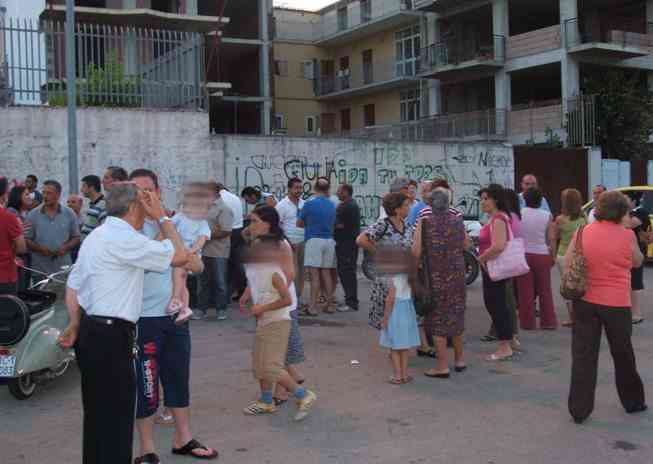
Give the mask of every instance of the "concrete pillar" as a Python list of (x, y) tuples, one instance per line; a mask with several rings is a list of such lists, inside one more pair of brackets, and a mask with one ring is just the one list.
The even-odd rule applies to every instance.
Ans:
[(508, 0), (493, 0), (492, 5), (492, 16), (493, 34), (503, 36), (507, 40), (509, 33), (509, 9)]
[(185, 11), (182, 11), (183, 14), (195, 16), (198, 15), (198, 0), (184, 0), (185, 5)]
[(262, 45), (259, 48), (260, 89), (261, 96), (265, 99), (260, 108), (261, 130), (261, 135), (269, 135), (271, 132), (271, 107), (272, 109), (270, 82), (270, 49), (271, 51), (268, 23), (272, 8), (272, 0), (259, 0), (259, 5), (258, 9), (259, 17), (259, 36), (262, 41)]
[[(428, 117), (442, 113), (441, 85), (439, 80), (429, 79), (426, 86), (428, 89)], [(426, 18), (426, 30), (422, 38), (422, 43), (427, 47), (437, 43), (440, 41), (440, 27), (438, 14), (427, 13)], [(429, 47), (428, 50), (432, 50), (434, 47)], [(426, 49), (423, 53), (429, 53)]]
[(429, 100), (428, 107), (429, 112), (428, 116), (432, 116), (437, 115), (442, 113), (441, 82), (438, 80), (431, 79), (427, 81), (428, 91), (428, 96)]
[[(580, 96), (580, 68), (578, 60), (567, 53), (563, 53), (561, 64), (561, 81), (563, 113), (568, 113), (568, 99)], [(578, 43), (578, 26), (577, 22), (569, 22), (566, 20), (578, 18), (578, 0), (560, 0), (560, 19), (562, 34), (562, 43), (563, 49), (567, 49), (569, 43)]]

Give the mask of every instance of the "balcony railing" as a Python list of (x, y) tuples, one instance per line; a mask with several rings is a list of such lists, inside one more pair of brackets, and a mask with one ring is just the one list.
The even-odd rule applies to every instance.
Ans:
[(75, 28), (76, 56), (76, 75), (71, 79), (66, 76), (64, 23), (57, 21), (20, 21), (10, 18), (4, 25), (0, 25), (1, 46), (0, 55), (6, 57), (6, 87), (4, 93), (9, 95), (12, 103), (63, 106), (67, 104), (66, 86), (73, 82), (77, 87), (77, 102), (83, 106), (151, 107), (200, 107), (203, 100), (202, 81), (203, 77), (204, 47), (202, 34), (165, 30), (159, 30), (77, 23)]
[(322, 41), (381, 19), (388, 18), (406, 11), (412, 11), (412, 0), (368, 0), (367, 6), (362, 7), (360, 2), (349, 3), (345, 17), (335, 9), (327, 11), (320, 15), (319, 19), (314, 21), (284, 20), (277, 20), (275, 28), (275, 38), (281, 40), (292, 40), (312, 42)]
[(613, 29), (611, 30), (603, 30), (599, 27), (595, 29), (577, 18), (574, 18), (565, 20), (564, 27), (567, 49), (590, 43), (600, 43), (618, 45), (624, 48), (629, 47), (647, 49), (653, 53), (653, 23), (647, 22), (646, 33), (631, 32)]
[(377, 126), (351, 131), (348, 135), (354, 138), (364, 138), (377, 140), (386, 139), (427, 142), (462, 139), (473, 140), (505, 140), (507, 136), (506, 110), (496, 109), (485, 110), (465, 113), (441, 115), (399, 124), (383, 126)]
[(421, 58), (420, 72), (434, 71), (449, 66), (457, 66), (465, 62), (480, 61), (490, 61), (502, 63), (505, 61), (505, 37), (501, 35), (493, 35), (491, 40), (488, 44), (476, 47), (465, 47), (460, 41), (450, 40), (434, 44), (422, 49)]
[(591, 146), (596, 145), (597, 135), (597, 127), (596, 96), (582, 96), (567, 100), (567, 121), (568, 143), (571, 146)]
[(333, 75), (324, 75), (319, 78), (319, 85), (317, 91), (318, 95), (322, 96), (334, 93), (357, 89), (362, 87), (391, 81), (402, 78), (414, 78), (418, 70), (418, 58), (410, 61), (399, 62), (392, 60), (367, 63), (347, 69), (338, 71)]

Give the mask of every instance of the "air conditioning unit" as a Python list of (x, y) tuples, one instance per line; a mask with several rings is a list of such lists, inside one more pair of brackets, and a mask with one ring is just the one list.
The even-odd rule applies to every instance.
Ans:
[(303, 78), (311, 80), (315, 79), (315, 69), (314, 62), (312, 61), (305, 61), (302, 63), (303, 69)]
[(344, 74), (343, 70), (339, 70), (337, 73), (337, 77), (340, 78), (341, 78), (345, 75)]
[(348, 68), (344, 70), (344, 75), (348, 77), (349, 75), (350, 77), (350, 73), (351, 73), (349, 68)]

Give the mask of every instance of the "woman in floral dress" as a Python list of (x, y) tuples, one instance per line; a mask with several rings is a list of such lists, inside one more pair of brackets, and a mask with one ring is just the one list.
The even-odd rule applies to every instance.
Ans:
[(447, 357), (447, 338), (451, 337), (453, 342), (456, 372), (461, 372), (466, 369), (463, 354), (463, 337), (466, 299), (465, 278), (465, 267), (463, 253), (467, 240), (462, 216), (449, 210), (449, 194), (436, 188), (427, 198), (427, 204), (431, 205), (432, 214), (424, 216), (417, 224), (413, 248), (413, 253), (417, 259), (421, 261), (428, 278), (428, 287), (426, 291), (430, 292), (430, 306), (424, 320), (425, 329), (435, 335), (438, 359), (436, 368), (425, 372), (426, 377), (449, 378), (449, 367)]
[[(412, 245), (413, 229), (406, 225), (406, 219), (410, 211), (411, 201), (407, 196), (401, 193), (389, 193), (384, 196), (382, 204), (388, 217), (380, 219), (359, 235), (357, 243), (360, 247), (373, 254), (380, 248), (389, 247), (400, 247), (410, 251)], [(371, 307), (369, 317), (369, 325), (380, 331), (384, 312), (385, 301), (388, 293), (388, 280), (382, 276), (377, 276), (372, 285)]]

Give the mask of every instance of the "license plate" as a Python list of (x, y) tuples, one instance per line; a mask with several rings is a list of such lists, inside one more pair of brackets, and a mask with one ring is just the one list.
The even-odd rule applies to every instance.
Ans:
[(14, 375), (16, 360), (16, 356), (0, 355), (0, 377), (13, 377)]

